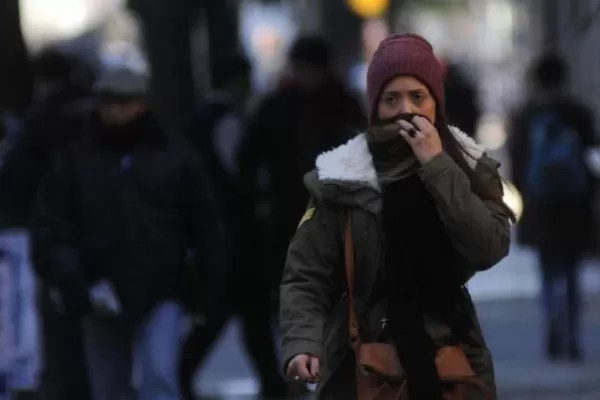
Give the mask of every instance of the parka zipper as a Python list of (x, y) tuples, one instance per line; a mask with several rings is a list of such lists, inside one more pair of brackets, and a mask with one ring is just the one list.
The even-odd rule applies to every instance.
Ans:
[[(381, 216), (379, 215), (375, 215), (376, 225), (376, 229), (380, 245), (381, 253), (379, 270), (380, 277), (379, 275), (380, 281), (377, 283), (381, 285), (385, 295), (387, 291), (387, 287), (385, 286), (386, 278), (386, 270), (385, 266), (386, 254), (386, 248), (383, 230), (381, 222)], [(386, 317), (380, 319), (381, 329), (387, 329), (389, 320), (386, 315)], [(387, 315), (387, 309), (386, 312)]]
[(387, 249), (386, 248), (384, 235), (383, 230), (381, 223), (381, 218), (380, 214), (375, 216), (376, 224), (376, 228), (380, 245), (381, 253), (379, 270), (380, 272), (381, 283), (384, 283), (386, 280), (386, 270), (385, 266), (386, 256)]
[[(374, 215), (375, 220), (376, 230), (378, 237), (381, 249), (381, 253), (380, 268), (378, 268), (380, 276), (379, 275), (378, 284), (384, 285), (385, 279), (385, 261), (386, 255), (385, 243), (382, 226), (381, 227), (380, 215)], [(386, 316), (380, 319), (381, 328), (382, 330), (387, 329), (389, 320)], [(364, 235), (368, 237), (368, 225), (365, 225), (364, 231)], [(347, 293), (343, 293), (341, 299), (342, 299), (348, 295)], [(385, 285), (383, 289), (385, 290)]]

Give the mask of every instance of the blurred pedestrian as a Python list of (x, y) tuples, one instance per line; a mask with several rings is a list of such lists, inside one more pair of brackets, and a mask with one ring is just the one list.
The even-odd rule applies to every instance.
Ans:
[[(216, 274), (227, 274), (225, 233), (219, 211), (198, 156), (182, 138), (170, 137), (161, 128), (148, 108), (147, 97), (147, 76), (125, 66), (108, 69), (96, 84), (99, 106), (86, 122), (86, 134), (63, 150), (53, 161), (40, 187), (32, 221), (32, 252), (38, 274), (51, 291), (53, 301), (65, 314), (81, 319), (85, 354), (89, 370), (93, 398), (98, 400), (135, 399), (131, 383), (133, 359), (140, 361), (139, 399), (149, 400), (181, 399), (177, 378), (177, 366), (181, 351), (186, 300), (198, 308), (210, 309), (223, 281)], [(190, 267), (186, 262), (188, 247), (195, 251), (198, 265)]]
[(593, 199), (596, 182), (586, 163), (586, 154), (596, 141), (592, 113), (581, 99), (567, 94), (568, 72), (566, 62), (557, 54), (548, 54), (539, 58), (532, 66), (529, 77), (532, 90), (528, 100), (512, 114), (509, 129), (513, 182), (524, 197), (524, 210), (518, 229), (518, 241), (523, 245), (532, 247), (537, 251), (542, 279), (542, 297), (546, 319), (546, 354), (551, 359), (556, 359), (565, 355), (575, 361), (581, 359), (580, 336), (580, 292), (578, 277), (582, 260), (593, 245), (594, 233), (594, 214)]
[(241, 318), (244, 343), (259, 377), (263, 399), (283, 399), (288, 392), (280, 371), (272, 322), (272, 311), (264, 266), (260, 262), (260, 245), (256, 219), (253, 208), (244, 203), (239, 186), (238, 152), (247, 130), (246, 110), (251, 88), (251, 66), (246, 58), (235, 53), (216, 59), (213, 75), (214, 88), (196, 110), (186, 136), (202, 157), (216, 192), (217, 197), (226, 210), (226, 225), (230, 233), (232, 260), (233, 264), (228, 287), (221, 295), (218, 304), (206, 317), (206, 324), (193, 329), (186, 341), (182, 358), (181, 377), (184, 399), (189, 400), (194, 399), (193, 390), (196, 371), (209, 354), (227, 323), (234, 314)]
[(309, 35), (298, 38), (289, 51), (288, 68), (278, 88), (259, 103), (249, 122), (248, 133), (241, 147), (240, 177), (245, 200), (248, 204), (254, 204), (260, 211), (266, 234), (263, 245), (268, 257), (263, 263), (268, 269), (270, 285), (275, 288), (279, 280), (288, 245), (308, 200), (308, 195), (302, 183), (302, 176), (314, 167), (314, 159), (318, 154), (341, 144), (366, 125), (366, 120), (363, 107), (333, 70), (334, 54), (327, 41), (322, 37)]
[[(33, 62), (35, 78), (34, 99), (11, 140), (11, 144), (0, 168), (0, 211), (3, 228), (15, 228), (20, 231), (28, 228), (37, 189), (54, 156), (67, 144), (83, 135), (82, 122), (89, 111), (92, 82), (79, 79), (85, 69), (91, 76), (93, 71), (82, 59), (73, 54), (68, 54), (54, 48), (46, 48), (34, 57)], [(90, 398), (87, 371), (83, 353), (80, 321), (57, 311), (49, 296), (48, 288), (42, 283), (38, 285), (36, 300), (41, 324), (41, 355), (42, 363), (38, 393), (44, 400), (85, 400)], [(28, 260), (27, 255), (20, 255), (20, 260)]]
[(6, 218), (10, 214), (12, 224), (27, 226), (38, 185), (53, 155), (67, 143), (81, 135), (82, 130), (79, 125), (82, 115), (89, 111), (89, 100), (91, 93), (91, 83), (84, 83), (77, 80), (78, 70), (86, 67), (83, 62), (74, 55), (66, 54), (53, 48), (48, 48), (34, 58), (35, 83), (34, 101), (25, 114), (18, 133), (14, 134), (14, 143), (4, 159), (0, 175), (0, 191), (4, 194), (0, 199), (0, 209)]

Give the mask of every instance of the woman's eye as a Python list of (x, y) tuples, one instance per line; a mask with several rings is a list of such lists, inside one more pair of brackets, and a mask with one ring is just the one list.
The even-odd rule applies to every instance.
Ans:
[(425, 96), (423, 94), (419, 93), (414, 93), (413, 95), (413, 99), (418, 102), (419, 102), (425, 99)]
[(396, 100), (396, 97), (394, 96), (388, 96), (390, 97), (386, 97), (385, 100), (386, 103), (392, 105), (390, 104), (394, 104)]

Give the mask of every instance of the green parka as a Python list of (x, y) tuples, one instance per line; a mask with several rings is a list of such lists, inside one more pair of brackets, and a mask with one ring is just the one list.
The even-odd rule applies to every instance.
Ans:
[[(347, 287), (344, 268), (344, 231), (349, 209), (351, 215), (357, 274), (361, 278), (356, 284), (361, 286), (360, 294), (365, 297), (377, 290), (376, 283), (378, 274), (383, 265), (383, 244), (377, 232), (377, 217), (382, 209), (382, 194), (365, 135), (360, 134), (342, 146), (318, 156), (315, 170), (306, 175), (305, 183), (311, 195), (311, 201), (290, 245), (281, 283), (281, 301), (280, 318), (285, 366), (296, 354), (307, 353), (320, 358), (321, 378), (317, 391), (318, 398), (325, 400), (355, 399), (354, 374), (354, 355), (349, 344)], [(510, 223), (508, 214), (496, 204), (482, 200), (472, 192), (468, 176), (448, 154), (442, 153), (419, 169), (418, 174), (437, 203), (437, 209), (452, 243), (465, 260), (464, 270), (465, 282), (477, 272), (491, 268), (508, 254), (510, 243)], [(497, 171), (499, 163), (486, 156), (482, 148), (460, 130), (450, 128), (466, 152), (465, 156), (469, 164), (485, 183), (501, 192), (503, 187)], [(495, 392), (492, 357), (482, 338), (474, 309), (471, 315), (474, 328), (472, 335), (480, 345), (464, 344), (464, 349), (475, 372)], [(442, 343), (452, 335), (450, 328), (435, 316), (425, 316), (427, 330), (435, 343)], [(372, 319), (385, 318), (381, 310), (369, 310)], [(355, 298), (357, 308), (367, 303), (367, 298)]]

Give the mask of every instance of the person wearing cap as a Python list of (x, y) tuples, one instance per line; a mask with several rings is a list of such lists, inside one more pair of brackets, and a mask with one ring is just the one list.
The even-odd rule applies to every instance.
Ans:
[[(463, 348), (470, 368), (489, 393), (495, 392), (492, 358), (483, 338), (472, 302), (465, 285), (475, 273), (492, 267), (508, 254), (511, 239), (510, 225), (515, 216), (502, 200), (502, 186), (498, 171), (499, 163), (489, 158), (481, 147), (467, 135), (446, 123), (443, 72), (430, 44), (416, 34), (397, 34), (389, 37), (380, 44), (368, 68), (367, 85), (369, 128), (343, 145), (320, 155), (316, 160), (316, 169), (304, 177), (311, 199), (290, 246), (280, 288), (281, 304), (280, 313), (285, 371), (289, 378), (317, 383), (317, 397), (321, 399), (357, 399), (359, 377), (365, 376), (356, 366), (356, 357), (349, 343), (359, 338), (364, 343), (391, 343), (403, 370), (409, 399), (443, 400), (443, 389), (435, 358), (440, 347), (452, 344)], [(361, 333), (352, 337), (348, 322), (351, 304)], [(345, 268), (354, 259), (354, 285), (349, 286)]]
[[(209, 183), (196, 153), (183, 139), (169, 136), (162, 130), (150, 111), (147, 102), (147, 77), (131, 69), (118, 67), (105, 71), (95, 86), (99, 102), (97, 108), (84, 123), (85, 134), (67, 147), (54, 159), (41, 184), (35, 205), (31, 225), (32, 254), (38, 275), (51, 290), (56, 307), (64, 313), (80, 320), (82, 325), (84, 354), (88, 365), (92, 398), (100, 400), (136, 399), (131, 383), (134, 358), (139, 364), (139, 385), (137, 398), (145, 400), (177, 400), (181, 398), (177, 378), (177, 370), (182, 344), (182, 329), (187, 305), (211, 307), (210, 303), (219, 289), (217, 280), (210, 274), (227, 273), (226, 247), (228, 242), (222, 224), (218, 205), (209, 191)], [(188, 247), (195, 251), (200, 271), (188, 265)], [(194, 298), (187, 296), (186, 290), (192, 284)], [(205, 280), (198, 282), (201, 273)]]

